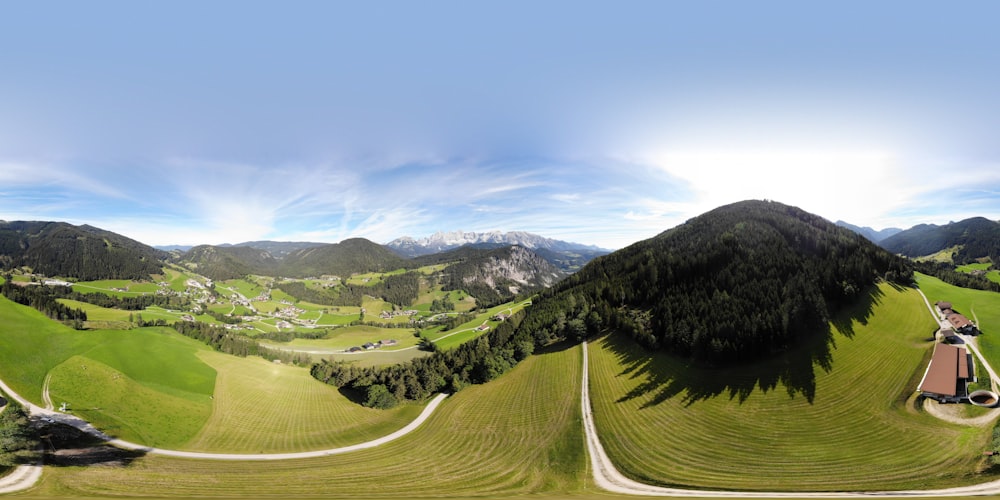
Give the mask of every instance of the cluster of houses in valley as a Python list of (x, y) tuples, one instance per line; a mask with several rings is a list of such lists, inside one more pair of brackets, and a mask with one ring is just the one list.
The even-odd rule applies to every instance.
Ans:
[(950, 302), (940, 301), (935, 304), (939, 316), (940, 332), (943, 342), (936, 344), (930, 362), (918, 387), (922, 396), (944, 403), (969, 402), (968, 383), (976, 381), (974, 358), (964, 345), (964, 341), (958, 334), (974, 336), (980, 333), (976, 325), (965, 316), (955, 311)]
[(371, 350), (378, 349), (384, 347), (388, 347), (397, 345), (398, 341), (394, 339), (388, 339), (386, 340), (381, 340), (375, 343), (369, 342), (366, 343), (361, 346), (354, 346), (347, 349), (346, 352), (352, 353), (359, 352), (365, 350)]
[(387, 311), (383, 310), (380, 314), (379, 318), (388, 320), (396, 317), (403, 316), (412, 316), (416, 315), (420, 311), (414, 310), (399, 310)]

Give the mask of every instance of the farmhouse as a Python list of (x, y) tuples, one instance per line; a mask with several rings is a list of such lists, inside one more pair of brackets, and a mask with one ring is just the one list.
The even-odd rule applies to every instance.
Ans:
[(971, 358), (965, 348), (946, 344), (937, 344), (924, 376), (917, 388), (923, 396), (934, 399), (940, 402), (958, 402), (967, 397), (967, 384), (972, 377), (973, 369)]
[(970, 335), (974, 335), (978, 332), (975, 325), (966, 317), (964, 315), (952, 312), (953, 313), (947, 315), (946, 319), (950, 322), (955, 331), (960, 333)]

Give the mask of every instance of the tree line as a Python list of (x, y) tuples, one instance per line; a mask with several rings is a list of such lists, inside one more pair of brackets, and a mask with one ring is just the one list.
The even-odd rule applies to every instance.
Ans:
[(58, 302), (62, 292), (56, 289), (65, 287), (52, 287), (39, 285), (23, 286), (17, 285), (7, 279), (0, 287), (0, 293), (13, 302), (31, 307), (41, 312), (51, 319), (61, 321), (72, 322), (74, 327), (80, 329), (82, 328), (82, 322), (87, 320), (87, 315), (85, 311), (79, 308), (71, 308), (62, 303)]
[(200, 341), (220, 352), (241, 357), (257, 356), (270, 360), (278, 360), (284, 363), (306, 365), (312, 361), (308, 354), (268, 348), (248, 336), (228, 330), (225, 328), (201, 322), (182, 322), (174, 322), (172, 327), (181, 334)]

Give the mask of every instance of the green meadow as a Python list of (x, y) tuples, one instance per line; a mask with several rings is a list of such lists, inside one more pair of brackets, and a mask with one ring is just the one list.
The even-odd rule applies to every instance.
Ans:
[(422, 427), (400, 439), (372, 449), (314, 459), (267, 462), (229, 462), (180, 459), (150, 455), (139, 458), (126, 467), (48, 467), (40, 485), (31, 493), (42, 496), (195, 497), (225, 496), (333, 498), (521, 497), (527, 495), (555, 498), (595, 491), (589, 483), (579, 404), (581, 365), (580, 346), (533, 356), (490, 384), (469, 387), (448, 398)]
[(405, 405), (389, 411), (367, 410), (334, 389), (313, 379), (305, 368), (284, 366), (255, 358), (240, 358), (211, 351), (207, 346), (165, 327), (124, 330), (76, 331), (48, 319), (33, 309), (0, 299), (0, 376), (20, 394), (41, 406), (46, 379), (54, 405), (66, 402), (72, 411), (112, 436), (152, 446), (177, 449), (259, 453), (315, 450), (352, 444), (388, 434), (405, 425), (420, 412), (420, 405)]
[(987, 359), (995, 370), (1000, 368), (1000, 305), (1000, 294), (993, 292), (956, 287), (931, 276), (924, 275), (917, 273), (917, 280), (920, 287), (924, 292), (931, 304), (940, 301), (952, 302), (954, 309), (976, 322), (982, 333), (977, 339), (977, 343), (982, 353)]
[(992, 263), (986, 262), (984, 263), (978, 263), (968, 264), (960, 266), (956, 266), (956, 270), (960, 272), (970, 273), (973, 271), (986, 271), (985, 276), (988, 280), (996, 283), (1000, 283), (1000, 270), (993, 269), (989, 269), (992, 265)]
[(198, 357), (217, 372), (215, 391), (211, 414), (201, 431), (183, 449), (196, 451), (242, 453), (270, 453), (293, 452), (335, 448), (367, 441), (390, 434), (413, 420), (422, 409), (422, 405), (408, 404), (387, 411), (366, 408), (350, 400), (333, 387), (319, 382), (312, 378), (306, 369), (272, 363), (259, 358), (240, 358), (216, 352), (199, 352)]
[(965, 427), (943, 422), (915, 408), (914, 392), (925, 367), (932, 344), (929, 339), (935, 325), (920, 295), (914, 289), (898, 290), (883, 284), (871, 303), (836, 321), (829, 339), (801, 347), (780, 358), (746, 366), (724, 369), (699, 368), (665, 354), (650, 354), (623, 337), (609, 334), (591, 344), (591, 384), (595, 418), (604, 447), (621, 472), (637, 480), (652, 484), (731, 490), (844, 491), (943, 487), (983, 481), (977, 474), (990, 438), (990, 428)]

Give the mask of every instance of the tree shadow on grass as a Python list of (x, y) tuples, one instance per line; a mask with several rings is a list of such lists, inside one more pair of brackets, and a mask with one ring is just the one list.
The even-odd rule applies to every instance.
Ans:
[(41, 434), (41, 440), (45, 450), (45, 464), (60, 467), (126, 467), (130, 465), (137, 459), (147, 455), (143, 450), (128, 450), (109, 445), (103, 440), (68, 425), (54, 424), (43, 428)]
[(707, 367), (683, 358), (660, 352), (651, 352), (622, 335), (610, 334), (600, 339), (624, 368), (618, 375), (645, 381), (620, 398), (619, 402), (649, 397), (641, 408), (648, 408), (678, 397), (686, 407), (727, 393), (730, 399), (742, 403), (756, 390), (767, 392), (783, 387), (790, 398), (803, 397), (810, 403), (814, 402), (816, 386), (816, 369), (829, 373), (833, 368), (833, 354), (838, 336), (851, 340), (855, 337), (854, 322), (865, 325), (884, 294), (876, 287), (872, 287), (867, 294), (853, 304), (842, 309), (824, 330), (800, 339), (797, 345), (768, 359), (725, 367)]

